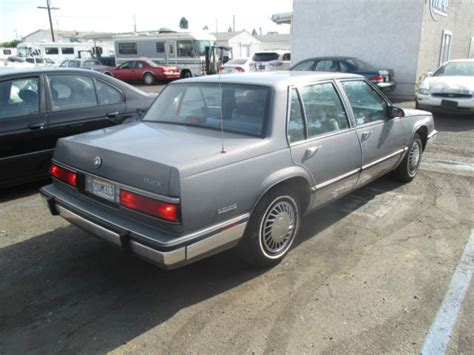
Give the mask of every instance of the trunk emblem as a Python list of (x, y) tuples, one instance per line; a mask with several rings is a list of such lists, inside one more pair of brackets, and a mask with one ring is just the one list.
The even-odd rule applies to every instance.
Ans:
[(96, 168), (100, 168), (102, 164), (102, 158), (100, 156), (96, 156), (98, 157), (95, 157), (94, 162), (94, 167)]

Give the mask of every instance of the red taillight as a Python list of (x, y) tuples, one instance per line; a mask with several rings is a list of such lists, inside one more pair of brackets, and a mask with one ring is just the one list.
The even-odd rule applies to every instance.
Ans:
[(77, 182), (77, 177), (76, 173), (61, 167), (53, 163), (52, 162), (50, 171), (52, 176), (70, 185), (75, 186), (76, 186)]
[(245, 72), (245, 70), (241, 67), (236, 67), (233, 69), (237, 72)]
[(224, 67), (220, 67), (219, 70), (220, 72), (224, 71)]
[(125, 190), (120, 190), (120, 204), (125, 207), (150, 215), (169, 221), (175, 222), (179, 222), (179, 206), (175, 204), (168, 203), (156, 200), (155, 199), (138, 194)]
[(383, 82), (384, 80), (384, 76), (382, 75), (378, 75), (371, 77), (369, 80), (373, 82)]

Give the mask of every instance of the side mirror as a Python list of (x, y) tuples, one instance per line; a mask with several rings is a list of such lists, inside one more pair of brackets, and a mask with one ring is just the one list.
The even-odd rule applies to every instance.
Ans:
[(433, 72), (431, 71), (430, 71), (426, 73), (426, 77), (430, 77), (433, 76)]
[(405, 116), (404, 110), (401, 108), (393, 106), (390, 106), (388, 109), (388, 117), (392, 119), (397, 117), (400, 118)]

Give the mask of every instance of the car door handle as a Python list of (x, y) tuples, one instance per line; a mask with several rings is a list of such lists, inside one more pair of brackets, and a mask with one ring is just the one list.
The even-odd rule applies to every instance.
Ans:
[(304, 159), (308, 159), (315, 155), (321, 146), (316, 146), (308, 148), (305, 150)]
[(115, 111), (117, 112), (110, 112), (105, 115), (110, 118), (117, 117), (119, 114), (119, 112)]
[(37, 123), (28, 125), (28, 128), (32, 130), (41, 130), (45, 128), (46, 124), (47, 123), (42, 122), (41, 123)]
[(367, 141), (371, 135), (371, 132), (369, 131), (365, 132), (362, 132), (361, 135), (361, 141)]

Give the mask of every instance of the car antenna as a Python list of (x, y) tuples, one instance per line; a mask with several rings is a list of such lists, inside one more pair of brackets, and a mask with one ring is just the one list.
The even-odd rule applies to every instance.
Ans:
[(223, 92), (221, 84), (221, 77), (220, 70), (218, 70), (218, 79), (219, 87), (221, 95), (221, 99), (220, 118), (221, 138), (221, 153), (226, 153), (225, 147), (224, 144), (224, 140), (223, 113), (223, 106), (224, 102), (223, 97)]

